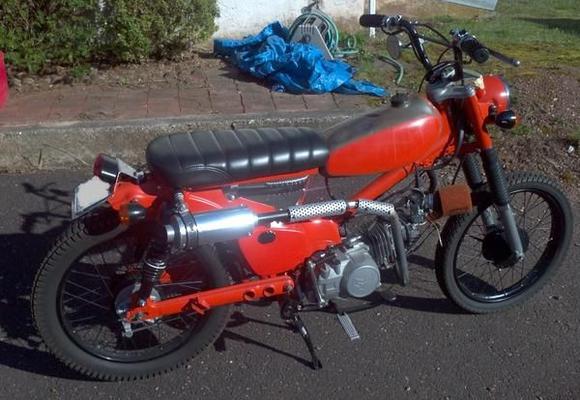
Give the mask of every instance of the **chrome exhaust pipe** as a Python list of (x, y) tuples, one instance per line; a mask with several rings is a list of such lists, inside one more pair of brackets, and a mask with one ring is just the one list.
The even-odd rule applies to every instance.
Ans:
[(169, 222), (165, 227), (167, 242), (172, 244), (175, 249), (184, 250), (191, 250), (203, 245), (229, 241), (237, 239), (250, 234), (254, 229), (258, 222), (258, 216), (249, 209), (244, 207), (240, 207), (203, 213), (193, 214), (188, 211), (172, 215)]

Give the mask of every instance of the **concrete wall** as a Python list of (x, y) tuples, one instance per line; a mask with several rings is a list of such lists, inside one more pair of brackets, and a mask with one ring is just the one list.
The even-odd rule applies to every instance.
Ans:
[[(278, 20), (288, 25), (301, 13), (301, 9), (311, 2), (307, 0), (218, 0), (221, 15), (216, 22), (219, 28), (214, 37), (242, 37), (246, 35), (258, 33), (260, 29), (269, 23)], [(360, 15), (364, 13), (367, 0), (322, 0), (320, 8), (338, 20), (357, 20)]]

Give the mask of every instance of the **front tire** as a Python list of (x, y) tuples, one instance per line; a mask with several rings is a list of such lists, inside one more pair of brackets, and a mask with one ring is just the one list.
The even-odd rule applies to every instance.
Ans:
[[(548, 178), (535, 173), (516, 173), (506, 177), (511, 203), (525, 251), (524, 259), (516, 263), (505, 263), (510, 253), (502, 236), (503, 228), (490, 198), (485, 198), (471, 213), (450, 218), (443, 229), (442, 236), (442, 246), (438, 244), (435, 261), (437, 280), (442, 290), (453, 302), (466, 311), (474, 313), (489, 313), (503, 310), (526, 301), (532, 296), (553, 276), (563, 260), (570, 245), (573, 227), (573, 216), (569, 202), (558, 185)], [(481, 217), (484, 212), (496, 219), (497, 225), (490, 228), (485, 226)], [(539, 208), (543, 204), (545, 208)]]
[[(230, 306), (216, 308), (202, 316), (184, 313), (170, 320), (162, 319), (146, 324), (131, 338), (124, 337), (122, 327), (115, 312), (119, 296), (129, 296), (140, 280), (140, 263), (145, 247), (139, 229), (125, 231), (111, 212), (76, 219), (58, 239), (40, 267), (35, 280), (32, 297), (33, 316), (38, 330), (49, 350), (67, 366), (87, 376), (102, 380), (125, 380), (146, 378), (174, 369), (197, 355), (216, 339), (222, 331), (230, 314)], [(202, 248), (195, 258), (189, 253), (187, 260), (168, 262), (168, 271), (173, 280), (165, 281), (156, 292), (159, 297), (164, 298), (231, 284), (231, 280), (213, 248)], [(192, 257), (198, 260), (193, 264), (189, 264)]]

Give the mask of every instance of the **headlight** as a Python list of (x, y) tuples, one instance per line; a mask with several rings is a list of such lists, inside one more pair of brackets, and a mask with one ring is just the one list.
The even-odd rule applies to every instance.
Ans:
[(493, 104), (496, 108), (496, 112), (499, 113), (509, 110), (511, 106), (510, 92), (510, 88), (503, 78), (497, 75), (487, 75), (483, 77), (484, 83), (484, 89), (479, 99), (483, 103), (488, 103)]
[(498, 76), (498, 77), (503, 84), (504, 85), (504, 89), (500, 95), (503, 99), (505, 99), (506, 104), (506, 108), (507, 110), (511, 109), (511, 89), (509, 85), (503, 76)]

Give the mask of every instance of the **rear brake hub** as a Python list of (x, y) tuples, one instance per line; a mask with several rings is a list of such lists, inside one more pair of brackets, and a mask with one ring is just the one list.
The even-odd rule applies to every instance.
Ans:
[[(139, 291), (141, 285), (138, 281), (129, 285), (120, 290), (115, 299), (115, 310), (120, 319), (123, 329), (123, 336), (130, 338), (133, 334), (131, 326), (133, 321), (129, 321), (126, 316), (128, 311), (130, 310), (133, 305), (133, 298)], [(158, 291), (153, 288), (150, 299), (154, 301), (159, 301), (161, 298)], [(142, 320), (138, 317), (136, 321), (152, 323), (156, 320)]]

